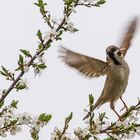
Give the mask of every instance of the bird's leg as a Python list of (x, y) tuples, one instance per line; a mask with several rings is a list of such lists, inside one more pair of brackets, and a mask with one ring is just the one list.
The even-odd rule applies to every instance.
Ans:
[(117, 112), (115, 109), (114, 103), (115, 102), (111, 100), (110, 103), (110, 107), (115, 113), (118, 117), (121, 122), (121, 117)]
[(126, 107), (126, 112), (128, 109), (128, 108), (126, 104), (122, 98), (122, 97), (121, 95), (120, 99), (122, 102), (124, 106), (120, 111), (123, 111)]

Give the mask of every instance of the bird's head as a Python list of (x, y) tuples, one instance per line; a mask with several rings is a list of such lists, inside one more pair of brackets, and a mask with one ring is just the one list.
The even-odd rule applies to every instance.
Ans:
[(113, 61), (115, 65), (121, 65), (121, 60), (123, 59), (123, 55), (122, 51), (124, 51), (119, 48), (113, 45), (109, 46), (108, 46), (106, 50), (107, 58), (109, 60)]

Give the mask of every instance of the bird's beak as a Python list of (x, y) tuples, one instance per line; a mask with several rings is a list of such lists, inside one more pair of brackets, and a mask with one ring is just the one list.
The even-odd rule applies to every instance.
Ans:
[(123, 52), (127, 49), (125, 48), (121, 48), (120, 50), (122, 53), (122, 58), (123, 56)]
[(126, 48), (122, 48), (120, 49), (122, 52), (126, 50)]

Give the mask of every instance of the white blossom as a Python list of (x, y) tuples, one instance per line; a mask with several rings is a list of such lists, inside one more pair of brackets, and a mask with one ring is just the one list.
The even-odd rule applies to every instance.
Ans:
[(31, 123), (32, 126), (33, 124), (33, 126), (37, 124), (38, 120), (38, 117), (34, 117)]
[(67, 29), (71, 32), (69, 33), (74, 33), (75, 32), (74, 23), (70, 22), (68, 23), (67, 24)]
[(91, 137), (87, 140), (96, 140), (92, 137)]
[(96, 130), (99, 131), (102, 129), (102, 126), (99, 118), (97, 118), (95, 122), (96, 126)]
[(54, 27), (51, 31), (47, 32), (45, 38), (44, 36), (44, 40), (48, 40), (49, 39), (54, 40), (55, 38), (58, 34), (58, 31), (57, 33), (55, 28)]
[(0, 136), (4, 138), (7, 137), (7, 134), (3, 133), (0, 132)]
[(40, 130), (40, 125), (37, 125), (34, 127), (35, 131), (39, 132)]
[(21, 127), (16, 127), (16, 131), (19, 132), (21, 132), (22, 128), (21, 130)]
[(79, 133), (83, 130), (79, 127), (76, 129), (74, 129), (74, 132)]
[(23, 69), (26, 74), (29, 70), (28, 64), (28, 60), (26, 60), (28, 59), (24, 60), (23, 65)]
[(133, 120), (134, 118), (133, 114), (132, 116), (131, 114), (128, 119), (129, 119), (129, 122)]
[(59, 23), (62, 22), (62, 19), (54, 17), (51, 18), (52, 22), (56, 25), (57, 25), (61, 24)]
[(26, 66), (23, 67), (25, 73), (27, 73), (28, 72), (30, 68), (26, 65)]
[(90, 124), (90, 122), (91, 121), (87, 120), (86, 119), (85, 124)]
[(74, 7), (75, 3), (73, 3), (70, 8), (71, 8), (71, 12), (74, 13), (76, 13), (75, 6)]
[(17, 133), (15, 129), (11, 130), (10, 133), (11, 135), (15, 135)]
[(70, 19), (69, 18), (65, 13), (64, 16), (65, 22), (69, 22)]
[(92, 4), (94, 1), (95, 0), (84, 0), (87, 2)]
[(117, 125), (118, 127), (122, 125), (122, 123), (119, 119), (116, 123), (116, 127)]
[(130, 139), (130, 134), (125, 134), (124, 137), (124, 139)]
[(20, 114), (18, 118), (18, 122), (21, 124), (28, 124), (30, 122), (30, 118), (31, 118), (29, 114), (25, 113), (21, 114)]
[(39, 63), (46, 63), (46, 60), (43, 55), (39, 55), (37, 56), (38, 62)]
[(138, 121), (140, 119), (138, 117), (134, 117), (134, 122)]
[(4, 118), (2, 116), (0, 119), (0, 128), (4, 123)]
[(135, 137), (135, 132), (134, 131), (130, 131), (130, 135), (131, 139)]
[(78, 4), (82, 4), (83, 2), (83, 0), (79, 0), (78, 3)]
[(96, 130), (99, 132), (102, 128), (102, 125), (101, 124), (97, 124), (96, 126)]
[(82, 130), (82, 136), (85, 137), (88, 133), (89, 135), (89, 130), (85, 128)]
[(71, 140), (79, 140), (79, 139), (76, 135), (75, 137), (70, 139)]
[(122, 125), (126, 127), (128, 127), (129, 123), (129, 122), (126, 118), (123, 122), (122, 120)]
[(112, 136), (118, 140), (122, 140), (122, 136), (118, 135), (114, 135)]
[(140, 110), (139, 108), (136, 112), (136, 116), (139, 115), (140, 115)]
[(136, 128), (136, 134), (140, 136), (140, 126)]

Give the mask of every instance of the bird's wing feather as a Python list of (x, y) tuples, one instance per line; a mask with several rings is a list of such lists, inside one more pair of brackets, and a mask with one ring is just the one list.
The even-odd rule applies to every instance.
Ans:
[(128, 49), (129, 49), (129, 48), (131, 44), (131, 42), (136, 30), (138, 20), (137, 17), (133, 19), (130, 23), (127, 29), (126, 33), (125, 33), (120, 46), (120, 49), (122, 49), (123, 56), (125, 57), (126, 54)]
[(107, 74), (108, 64), (106, 62), (93, 58), (80, 54), (73, 52), (65, 48), (61, 47), (60, 52), (60, 56), (65, 63), (70, 66), (76, 69), (83, 74), (88, 77), (99, 77), (99, 76)]

